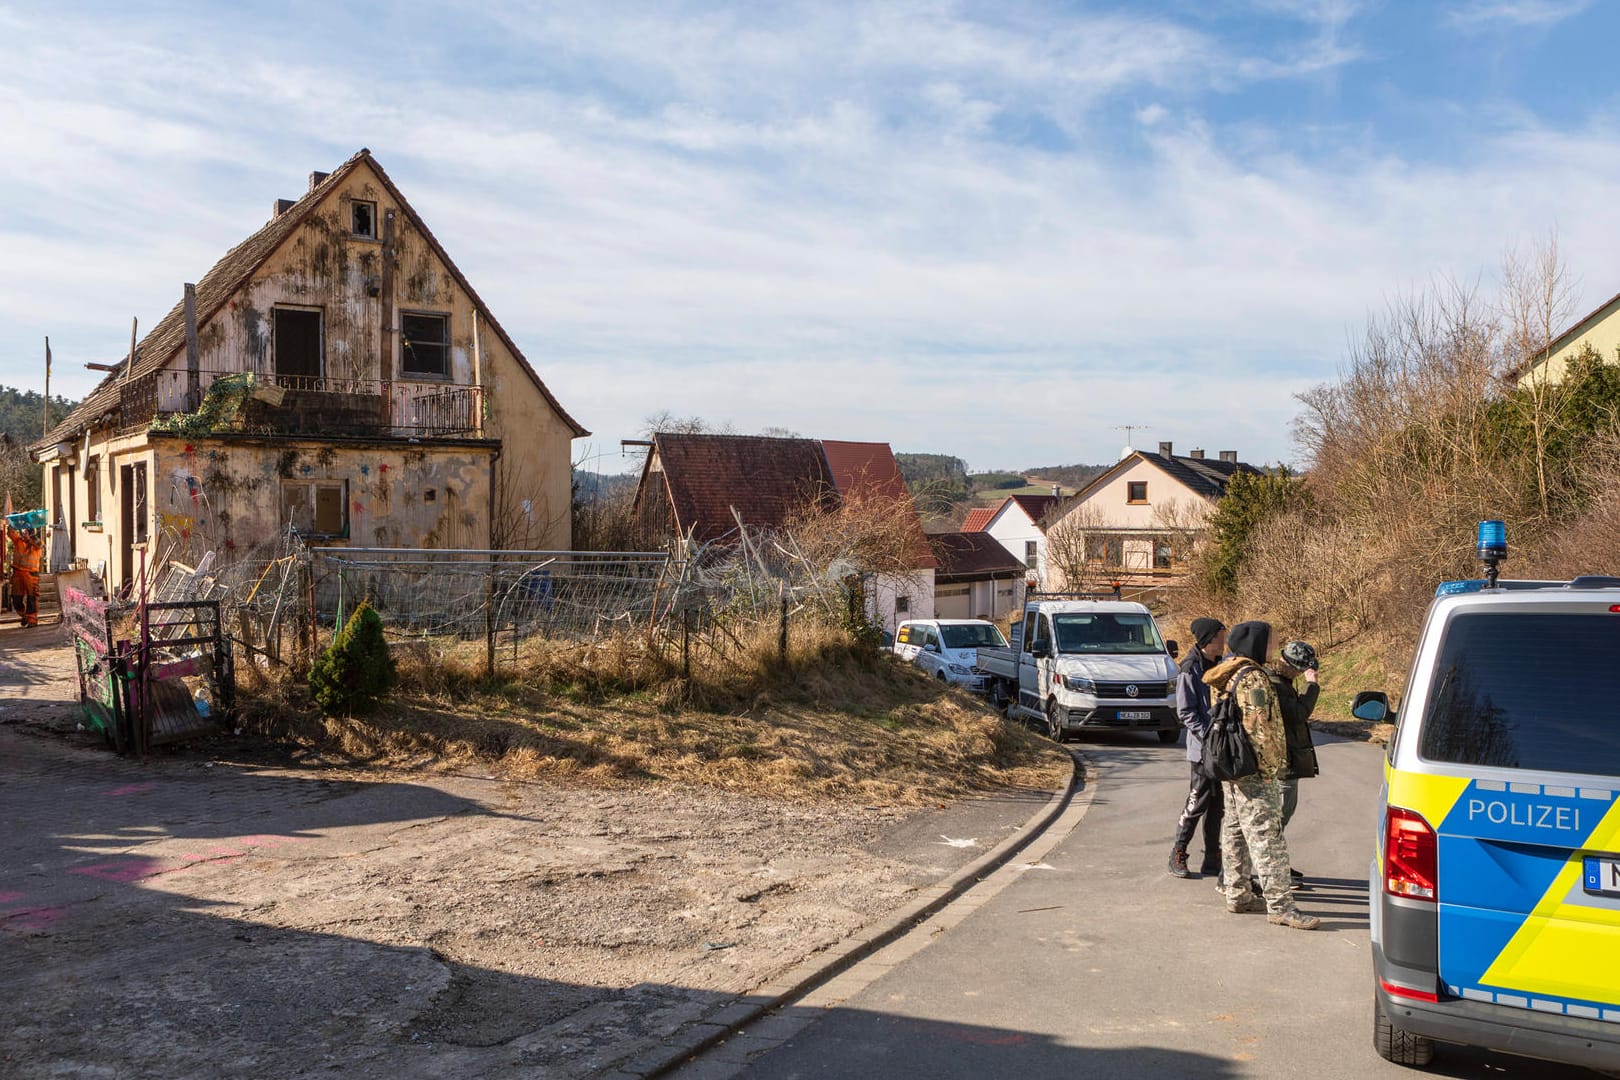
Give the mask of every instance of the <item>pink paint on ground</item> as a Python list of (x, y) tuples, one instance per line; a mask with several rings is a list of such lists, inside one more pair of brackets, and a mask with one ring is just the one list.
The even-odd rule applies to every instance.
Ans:
[(12, 911), (0, 911), (0, 928), (17, 931), (41, 931), (49, 928), (62, 918), (68, 910), (66, 907), (41, 907), (39, 908), (28, 908)]
[(156, 787), (155, 783), (146, 782), (126, 785), (103, 792), (104, 797), (124, 796), (142, 793), (151, 790)]
[(21, 892), (7, 891), (0, 891), (0, 905), (5, 905), (13, 903), (24, 898), (26, 894)]
[(156, 875), (165, 869), (164, 863), (159, 860), (144, 857), (132, 856), (122, 861), (102, 863), (89, 866), (72, 868), (67, 872), (108, 881), (125, 883)]

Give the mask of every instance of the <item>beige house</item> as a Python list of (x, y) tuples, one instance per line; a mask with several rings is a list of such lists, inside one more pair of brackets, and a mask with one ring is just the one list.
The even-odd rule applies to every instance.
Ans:
[(1571, 361), (1589, 347), (1606, 362), (1615, 363), (1620, 355), (1620, 306), (1620, 295), (1616, 295), (1574, 324), (1552, 340), (1545, 350), (1539, 350), (1508, 374), (1520, 388), (1535, 384), (1556, 385), (1562, 381)]
[(222, 563), (263, 551), (291, 526), (309, 543), (335, 546), (566, 549), (571, 545), (571, 439), (588, 434), (560, 405), (436, 239), (366, 149), (330, 174), (315, 172), (302, 199), (276, 201), (272, 218), (210, 269), (61, 424), (30, 450), (44, 464), (53, 568), (79, 561), (104, 570), (113, 589), (137, 576), (143, 556), (195, 563), (211, 550)]
[(1172, 443), (1161, 442), (1157, 452), (1131, 450), (1117, 463), (1047, 515), (1046, 527), (1046, 587), (1055, 590), (1091, 589), (1115, 584), (1140, 587), (1175, 583), (1186, 574), (1189, 555), (1215, 505), (1224, 494), (1229, 480), (1240, 471), (1258, 475), (1261, 471), (1237, 460), (1236, 451), (1223, 451), (1213, 460), (1197, 449), (1184, 456), (1174, 455)]

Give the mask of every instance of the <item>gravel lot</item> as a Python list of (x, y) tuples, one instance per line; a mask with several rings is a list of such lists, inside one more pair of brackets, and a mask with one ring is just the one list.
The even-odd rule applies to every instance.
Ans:
[(0, 981), (11, 999), (0, 1015), (0, 1072), (12, 1077), (296, 1075), (340, 1069), (356, 1077), (593, 1075), (646, 1050), (902, 904), (919, 887), (941, 879), (1018, 829), (1046, 800), (1047, 792), (1023, 792), (924, 810), (784, 802), (695, 788), (582, 789), (466, 774), (390, 773), (294, 764), (232, 739), (143, 761), (120, 760), (75, 727), (72, 657), (51, 628), (26, 631), (0, 627), (0, 851)]

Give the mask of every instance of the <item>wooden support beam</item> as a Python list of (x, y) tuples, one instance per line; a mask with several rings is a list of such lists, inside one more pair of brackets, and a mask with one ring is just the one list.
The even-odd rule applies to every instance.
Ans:
[(187, 368), (187, 410), (194, 410), (200, 407), (200, 360), (196, 308), (196, 287), (194, 283), (185, 283), (183, 312)]

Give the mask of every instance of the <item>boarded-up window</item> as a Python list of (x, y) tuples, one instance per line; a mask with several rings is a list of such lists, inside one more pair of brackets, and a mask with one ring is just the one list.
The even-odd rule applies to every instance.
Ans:
[(347, 481), (288, 481), (283, 483), (281, 491), (282, 524), (292, 526), (301, 536), (344, 537), (348, 535), (347, 498)]
[(321, 311), (279, 307), (274, 310), (273, 342), (276, 376), (292, 380), (293, 389), (300, 389), (299, 380), (320, 379), (323, 370), (322, 320)]
[(401, 370), (405, 375), (437, 377), (448, 377), (450, 373), (449, 362), (449, 318), (446, 314), (401, 313)]

